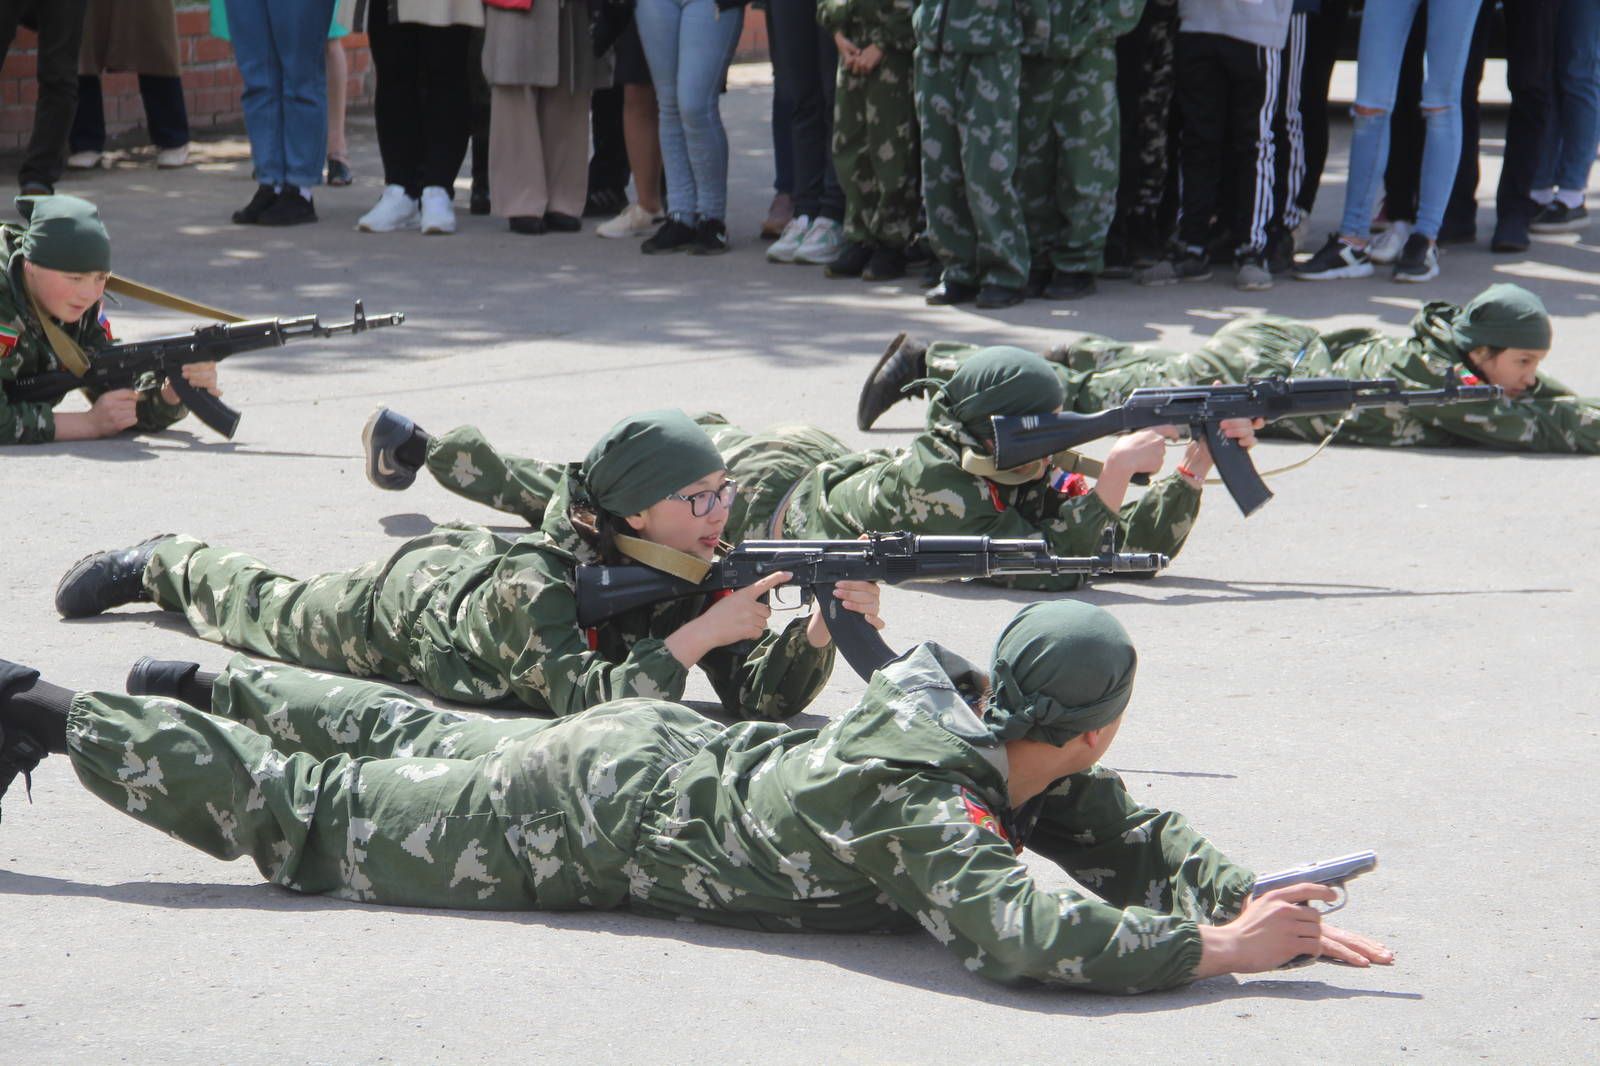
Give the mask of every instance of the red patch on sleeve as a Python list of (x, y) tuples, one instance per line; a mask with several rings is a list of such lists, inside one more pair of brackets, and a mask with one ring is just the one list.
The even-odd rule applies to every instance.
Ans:
[(996, 483), (986, 479), (985, 483), (988, 489), (991, 501), (995, 509), (1000, 512), (1004, 512), (1007, 509), (1000, 495), (999, 489)]
[(1057, 492), (1070, 498), (1086, 495), (1090, 490), (1089, 480), (1081, 473), (1059, 473), (1053, 485)]
[(976, 800), (971, 793), (963, 789), (961, 793), (962, 802), (970, 822), (981, 829), (988, 829), (1010, 844), (1010, 839), (1000, 821), (991, 811)]

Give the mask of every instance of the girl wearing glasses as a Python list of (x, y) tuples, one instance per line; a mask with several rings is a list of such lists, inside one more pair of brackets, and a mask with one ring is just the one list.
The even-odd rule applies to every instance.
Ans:
[[(834, 651), (819, 614), (769, 633), (770, 609), (759, 598), (784, 580), (780, 574), (714, 601), (699, 597), (634, 610), (587, 630), (577, 624), (573, 574), (577, 565), (635, 560), (672, 572), (679, 562), (703, 563), (776, 503), (770, 485), (786, 478), (752, 467), (752, 484), (743, 486), (706, 432), (681, 412), (667, 410), (633, 416), (610, 428), (582, 462), (558, 469), (539, 529), (514, 540), (471, 525), (445, 525), (404, 545), (388, 559), (298, 581), (253, 558), (185, 536), (162, 536), (121, 551), (96, 553), (74, 566), (58, 587), (57, 607), (65, 617), (82, 617), (138, 600), (183, 612), (200, 637), (314, 668), (414, 682), (444, 699), (473, 705), (511, 701), (561, 716), (622, 697), (682, 699), (690, 666), (701, 666), (730, 716), (771, 720), (791, 717), (817, 696), (831, 671)], [(786, 459), (788, 484), (843, 445), (820, 433), (798, 436)], [(839, 584), (839, 599), (880, 627), (877, 589), (868, 582)], [(142, 691), (156, 665), (137, 669), (129, 684)]]

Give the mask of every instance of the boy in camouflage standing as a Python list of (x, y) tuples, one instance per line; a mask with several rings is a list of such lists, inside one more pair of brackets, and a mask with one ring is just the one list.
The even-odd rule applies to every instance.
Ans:
[(912, 27), (913, 0), (820, 0), (817, 20), (832, 33), (840, 55), (836, 92), (832, 150), (837, 175), (846, 197), (845, 248), (824, 270), (828, 277), (859, 277), (868, 281), (892, 280), (905, 274), (907, 247), (915, 237), (920, 203), (921, 157), (913, 83), (915, 38)]
[(1021, 142), (1016, 181), (1024, 212), (1032, 261), (1027, 295), (1068, 300), (1094, 294), (1095, 276), (1103, 269), (1106, 237), (1116, 210), (1120, 144), (1115, 42), (1138, 22), (1145, 0), (1050, 0), (1046, 17), (1023, 43), (1020, 116)]
[(925, 297), (931, 306), (973, 303), (987, 310), (1021, 303), (1028, 267), (1027, 233), (1014, 181), (1018, 155), (1018, 109), (1023, 27), (1037, 23), (1043, 0), (927, 0), (916, 9), (916, 107), (923, 137), (923, 188), (929, 240), (943, 270), (941, 284)]

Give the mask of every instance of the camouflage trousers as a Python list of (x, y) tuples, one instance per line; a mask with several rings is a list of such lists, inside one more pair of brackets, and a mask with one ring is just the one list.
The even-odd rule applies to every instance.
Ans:
[(416, 682), (445, 698), (472, 703), (494, 703), (508, 693), (504, 675), (461, 653), (457, 643), (457, 625), (449, 595), (434, 595), (458, 571), (504, 553), (510, 544), (481, 527), (443, 527), (405, 543), (386, 560), (298, 580), (246, 554), (208, 545), (190, 536), (177, 536), (157, 546), (145, 571), (144, 588), (160, 607), (182, 612), (198, 636), (239, 649), (317, 669)]
[(917, 50), (916, 107), (922, 138), (923, 191), (929, 240), (941, 264), (945, 281), (968, 285), (989, 284), (1021, 289), (1026, 284), (1029, 260), (1026, 226), (1015, 184), (1018, 149), (1018, 97), (1022, 60), (1016, 49), (989, 54), (955, 54)]
[(913, 85), (914, 65), (913, 53), (888, 50), (870, 74), (851, 73), (841, 63), (837, 77), (832, 147), (836, 172), (846, 197), (845, 240), (903, 251), (916, 236), (921, 196), (921, 153)]
[(1120, 134), (1116, 81), (1116, 55), (1112, 42), (1093, 42), (1072, 60), (1023, 57), (1019, 125), (1021, 132), (1016, 182), (1026, 221), (1032, 270), (1098, 273), (1104, 268), (1105, 241), (1116, 207)]
[(1176, 79), (1177, 0), (1149, 0), (1137, 28), (1117, 41), (1117, 73), (1121, 136), (1115, 227), (1123, 230), (1124, 238), (1134, 250), (1159, 253), (1164, 247), (1161, 209), (1168, 190), (1173, 141), (1169, 130)]
[(501, 455), (475, 426), (461, 426), (433, 438), (427, 448), (426, 468), (441, 486), (459, 495), (495, 510), (520, 516), (535, 528), (541, 524), (547, 506), (565, 473), (565, 465), (536, 459)]
[[(68, 720), (69, 758), (86, 789), (139, 820), (223, 860), (249, 856), (269, 881), (295, 891), (379, 904), (490, 909), (610, 908), (627, 903), (629, 862), (650, 789), (667, 765), (690, 756), (717, 728), (686, 709), (651, 701), (620, 701), (578, 718), (511, 721), (432, 711), (384, 685), (319, 675), (235, 656), (213, 687), (213, 714), (170, 699), (97, 692), (78, 693)], [(609, 719), (609, 728), (594, 729), (596, 715)]]
[[(715, 443), (739, 489), (724, 535), (730, 540), (772, 537), (771, 520), (791, 487), (821, 463), (849, 453), (849, 447), (825, 431), (801, 424), (777, 426), (752, 434), (730, 424), (719, 414), (703, 413), (694, 417)], [(536, 526), (541, 522), (547, 505), (566, 469), (562, 464), (501, 453), (475, 427), (463, 426), (433, 439), (429, 446), (427, 466), (442, 486), (483, 505), (520, 515)]]

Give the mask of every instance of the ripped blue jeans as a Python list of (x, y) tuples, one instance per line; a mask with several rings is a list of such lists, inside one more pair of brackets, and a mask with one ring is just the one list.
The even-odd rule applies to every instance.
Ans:
[(1367, 238), (1389, 151), (1390, 122), (1406, 42), (1419, 8), (1426, 2), (1428, 15), (1421, 103), (1426, 124), (1426, 138), (1422, 160), (1418, 216), (1414, 230), (1436, 239), (1454, 181), (1461, 150), (1462, 126), (1459, 105), (1463, 75), (1481, 0), (1384, 0), (1368, 4), (1362, 17), (1358, 61), (1357, 88), (1348, 185), (1340, 233), (1349, 237)]

